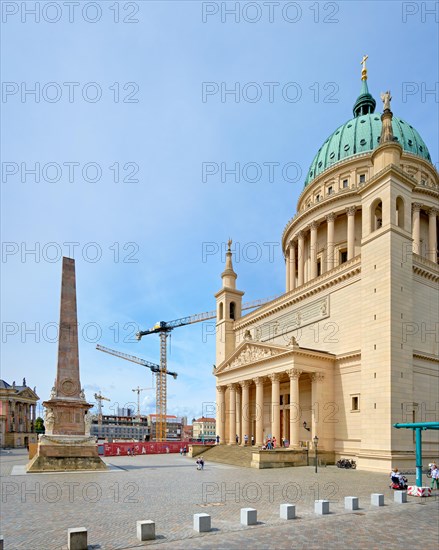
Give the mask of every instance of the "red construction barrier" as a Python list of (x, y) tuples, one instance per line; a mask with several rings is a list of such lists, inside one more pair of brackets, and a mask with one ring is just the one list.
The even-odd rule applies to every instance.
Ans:
[(132, 454), (137, 455), (155, 454), (176, 453), (180, 453), (180, 448), (184, 448), (185, 444), (188, 451), (189, 445), (178, 441), (176, 442), (128, 442), (106, 443), (99, 445), (99, 447), (103, 448), (103, 456), (127, 456)]

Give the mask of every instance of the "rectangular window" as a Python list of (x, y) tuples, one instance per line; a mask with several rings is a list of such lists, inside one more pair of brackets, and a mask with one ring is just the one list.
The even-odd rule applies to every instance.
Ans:
[(319, 260), (321, 259), (317, 260), (317, 276), (320, 276), (321, 274), (321, 269), (322, 265), (321, 264), (321, 260)]
[(353, 396), (352, 397), (351, 411), (359, 411), (359, 396), (357, 395)]
[(366, 178), (365, 174), (361, 174), (359, 177), (359, 183), (365, 183), (366, 179)]
[(327, 191), (328, 195), (331, 195), (333, 192), (333, 186), (329, 186)]
[(344, 179), (342, 183), (343, 188), (348, 188), (348, 179)]
[(342, 250), (344, 251), (340, 251), (340, 264), (347, 262), (347, 250)]

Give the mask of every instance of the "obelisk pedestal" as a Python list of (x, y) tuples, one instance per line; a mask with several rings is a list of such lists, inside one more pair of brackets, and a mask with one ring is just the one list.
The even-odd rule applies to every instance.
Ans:
[(57, 374), (49, 400), (42, 403), (45, 408), (45, 434), (39, 436), (37, 453), (27, 466), (27, 472), (78, 470), (104, 470), (108, 468), (98, 455), (95, 437), (90, 437), (91, 416), (89, 412), (92, 405), (86, 402), (84, 393), (80, 385), (77, 319), (75, 263), (73, 259), (63, 258)]

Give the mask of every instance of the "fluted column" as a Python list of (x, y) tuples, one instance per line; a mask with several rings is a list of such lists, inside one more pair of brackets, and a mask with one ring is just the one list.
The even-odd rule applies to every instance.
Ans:
[(302, 371), (295, 369), (291, 369), (287, 371), (290, 381), (290, 403), (289, 407), (290, 411), (289, 426), (289, 433), (290, 446), (296, 447), (299, 446), (301, 412), (300, 408), (299, 385), (299, 379)]
[(327, 224), (327, 271), (330, 271), (334, 266), (334, 227), (335, 217), (336, 217), (334, 213), (331, 213), (326, 216)]
[(436, 263), (437, 261), (437, 239), (436, 220), (438, 212), (435, 208), (431, 208), (428, 212), (429, 218), (429, 238), (428, 255), (428, 259)]
[(242, 439), (242, 432), (241, 434), (242, 426), (242, 420), (241, 401), (240, 386), (238, 383), (235, 388), (236, 388), (236, 435), (237, 433), (239, 439), (238, 440), (239, 444), (241, 443)]
[(298, 236), (298, 285), (299, 287), (304, 284), (304, 233), (303, 231), (299, 231)]
[(413, 248), (413, 253), (421, 255), (420, 244), (420, 213), (422, 204), (417, 203), (412, 204), (412, 226)]
[(317, 275), (317, 231), (318, 223), (314, 221), (309, 225), (310, 231), (310, 280), (314, 279)]
[(286, 288), (286, 292), (290, 292), (290, 270), (289, 251), (289, 247), (287, 246), (285, 250), (285, 269), (286, 279), (285, 284)]
[(280, 373), (274, 373), (269, 375), (272, 384), (271, 409), (271, 435), (276, 438), (277, 445), (281, 444), (280, 443)]
[(249, 442), (251, 437), (250, 430), (250, 415), (249, 396), (249, 392), (250, 380), (245, 380), (240, 382), (242, 390), (242, 426), (241, 441), (241, 445), (244, 445), (244, 436), (247, 435)]
[(293, 291), (296, 287), (295, 264), (296, 266), (296, 245), (294, 241), (293, 240), (290, 244), (289, 253), (290, 277), (289, 282), (289, 289)]
[(321, 420), (321, 415), (323, 411), (323, 404), (321, 401), (322, 395), (321, 386), (325, 376), (321, 373), (314, 373), (311, 375), (312, 385), (312, 411), (311, 434), (311, 440), (317, 435), (319, 439), (323, 439), (323, 424)]
[(220, 444), (226, 443), (225, 438), (225, 386), (217, 386), (217, 400), (216, 423), (217, 434), (220, 439)]
[(228, 384), (227, 387), (229, 391), (229, 428), (228, 439), (227, 444), (234, 444), (236, 435), (236, 384)]
[(350, 260), (354, 257), (355, 253), (355, 218), (356, 208), (357, 207), (353, 206), (346, 209), (347, 217), (347, 259)]
[(256, 386), (256, 432), (255, 437), (256, 439), (255, 444), (259, 446), (263, 444), (263, 399), (263, 389), (264, 377), (257, 377), (253, 379)]

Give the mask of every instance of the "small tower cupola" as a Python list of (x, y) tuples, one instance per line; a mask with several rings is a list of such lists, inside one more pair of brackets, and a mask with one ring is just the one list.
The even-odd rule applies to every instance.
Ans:
[(366, 54), (362, 59), (361, 63), (363, 67), (362, 70), (362, 85), (360, 93), (354, 105), (353, 110), (354, 117), (359, 117), (368, 114), (373, 114), (375, 110), (376, 105), (376, 101), (370, 93), (368, 89), (367, 80), (367, 75), (366, 60), (369, 58)]
[(232, 256), (231, 246), (232, 244), (232, 239), (229, 238), (228, 243), (228, 248), (226, 254), (226, 263), (225, 268), (221, 275), (223, 283), (222, 286), (223, 288), (236, 289), (236, 284), (237, 274), (233, 271)]

